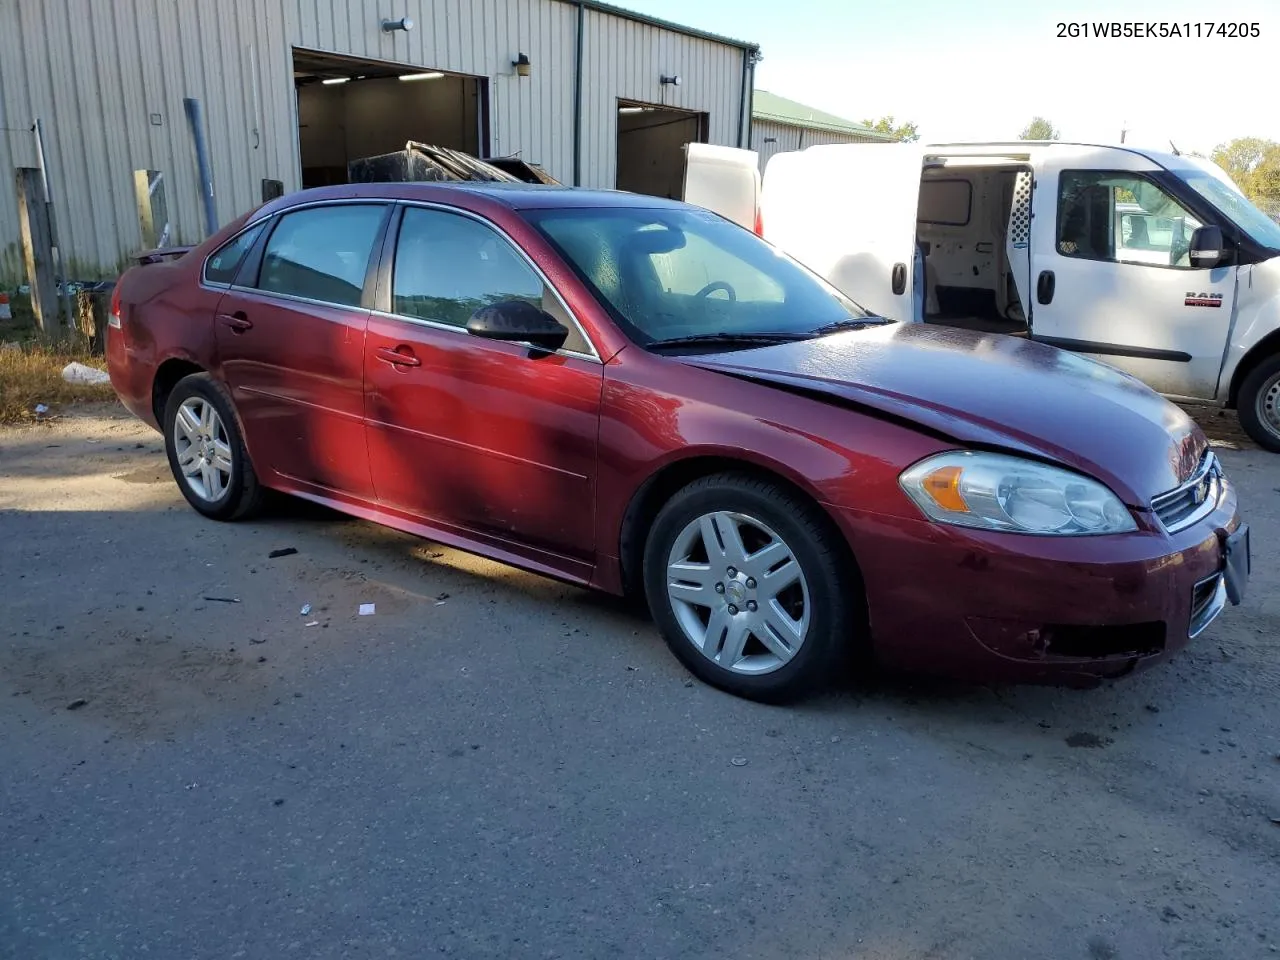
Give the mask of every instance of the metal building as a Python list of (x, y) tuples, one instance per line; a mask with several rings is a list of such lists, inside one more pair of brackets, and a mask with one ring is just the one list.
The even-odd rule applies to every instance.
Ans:
[(219, 224), (262, 202), (265, 193), (342, 180), (348, 160), (401, 148), (409, 138), (494, 157), (514, 155), (541, 166), (560, 182), (669, 195), (680, 190), (684, 142), (699, 141), (745, 147), (750, 135), (750, 97), (757, 47), (588, 0), (29, 0), (0, 0), (0, 162), (6, 182), (0, 189), (0, 287), (18, 282), (21, 272), (14, 170), (39, 165), (32, 122), (42, 120), (49, 188), (71, 280), (112, 273), (143, 244), (134, 172), (158, 171), (170, 243), (191, 242), (204, 236), (200, 179), (184, 98), (200, 100)]
[(853, 122), (771, 93), (756, 89), (754, 95), (750, 143), (753, 150), (757, 151), (762, 173), (769, 158), (776, 153), (799, 150), (805, 147), (823, 144), (842, 143), (894, 142), (894, 138)]

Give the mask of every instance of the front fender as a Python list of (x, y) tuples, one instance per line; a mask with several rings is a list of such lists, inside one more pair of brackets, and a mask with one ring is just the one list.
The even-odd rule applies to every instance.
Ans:
[(1261, 357), (1280, 351), (1280, 257), (1241, 267), (1236, 294), (1236, 317), (1230, 333), (1223, 369), (1220, 376), (1216, 399), (1234, 405), (1239, 384), (1250, 367)]

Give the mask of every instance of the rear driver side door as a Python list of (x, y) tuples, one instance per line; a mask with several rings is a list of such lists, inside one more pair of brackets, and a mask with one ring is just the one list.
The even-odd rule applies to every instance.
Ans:
[[(366, 410), (369, 454), (377, 497), (385, 508), (514, 553), (528, 561), (586, 580), (593, 570), (596, 457), (603, 365), (565, 305), (530, 259), (494, 225), (469, 213), (436, 207), (405, 206), (402, 219), (387, 240), (387, 258), (394, 253), (386, 295), (371, 317), (365, 352)], [(549, 354), (524, 344), (489, 340), (469, 334), (464, 327), (472, 312), (485, 304), (524, 298), (552, 314), (572, 331), (563, 348)]]
[(265, 241), (261, 239), (218, 305), (216, 335), (222, 375), (229, 386), (246, 433), (246, 440), (260, 472), (276, 474), (278, 484), (302, 493), (369, 501), (373, 498), (363, 424), (363, 353), (374, 282), (373, 251), (379, 247), (391, 203), (327, 203), (284, 212), (267, 225)]

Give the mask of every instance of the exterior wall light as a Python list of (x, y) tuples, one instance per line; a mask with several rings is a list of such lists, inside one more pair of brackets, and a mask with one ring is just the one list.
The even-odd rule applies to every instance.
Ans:
[(522, 52), (518, 54), (517, 59), (512, 61), (512, 66), (515, 67), (516, 73), (521, 77), (526, 77), (530, 76), (531, 68), (531, 61), (527, 54)]
[(681, 85), (681, 79), (679, 75), (673, 75), (671, 76), (663, 75), (659, 78), (662, 85), (672, 85), (677, 86)]
[(388, 19), (383, 19), (381, 23), (381, 28), (383, 32), (408, 31), (412, 30), (414, 23), (412, 19), (408, 17), (404, 17), (396, 20)]

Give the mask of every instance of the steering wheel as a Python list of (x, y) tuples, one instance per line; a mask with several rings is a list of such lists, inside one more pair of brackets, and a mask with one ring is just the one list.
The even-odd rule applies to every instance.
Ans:
[(732, 286), (726, 282), (722, 281), (714, 281), (706, 285), (694, 295), (697, 298), (706, 298), (712, 293), (718, 290), (722, 290), (726, 292), (730, 301), (737, 301), (736, 292)]

